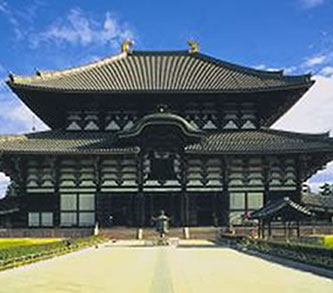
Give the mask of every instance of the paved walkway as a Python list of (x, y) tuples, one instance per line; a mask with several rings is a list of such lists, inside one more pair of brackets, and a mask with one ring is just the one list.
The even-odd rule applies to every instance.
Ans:
[(13, 270), (0, 273), (0, 293), (22, 293), (39, 292), (43, 293), (64, 292), (75, 292), (100, 293), (107, 292), (126, 293), (130, 292), (139, 293), (162, 293), (177, 292), (181, 293), (212, 292), (249, 293), (253, 292), (286, 293), (308, 292), (333, 293), (333, 281), (329, 279), (268, 262), (262, 259), (242, 254), (231, 249), (215, 247), (210, 242), (187, 242), (187, 247), (146, 247), (132, 246), (134, 243), (124, 242), (114, 245), (107, 245), (98, 249), (91, 249)]

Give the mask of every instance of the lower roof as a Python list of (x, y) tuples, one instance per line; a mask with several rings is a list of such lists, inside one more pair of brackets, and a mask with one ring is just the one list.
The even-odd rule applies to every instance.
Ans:
[[(329, 138), (327, 134), (304, 134), (268, 129), (261, 129), (257, 130), (245, 130), (225, 131), (206, 133), (200, 142), (187, 145), (185, 148), (185, 153), (208, 154), (277, 154), (310, 153), (323, 152), (333, 154), (333, 139)], [(57, 130), (10, 136), (0, 136), (0, 153), (7, 154), (61, 154), (65, 155), (86, 154), (119, 154), (138, 153), (140, 150), (139, 146), (132, 146), (122, 145), (115, 134), (106, 132), (72, 132)]]

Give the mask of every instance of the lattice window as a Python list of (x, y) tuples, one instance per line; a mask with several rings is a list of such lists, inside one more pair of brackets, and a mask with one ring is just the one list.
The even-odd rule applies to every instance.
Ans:
[(75, 194), (61, 194), (60, 201), (60, 206), (62, 211), (70, 211), (77, 210), (77, 195)]
[(264, 197), (263, 192), (248, 192), (247, 195), (247, 208), (250, 209), (258, 209), (262, 207), (263, 205), (263, 201)]
[(66, 227), (75, 226), (77, 225), (77, 213), (75, 212), (61, 212), (60, 216), (60, 220), (61, 226), (68, 226)]
[(229, 203), (230, 209), (234, 209), (245, 210), (245, 193), (241, 192), (231, 192), (229, 198)]

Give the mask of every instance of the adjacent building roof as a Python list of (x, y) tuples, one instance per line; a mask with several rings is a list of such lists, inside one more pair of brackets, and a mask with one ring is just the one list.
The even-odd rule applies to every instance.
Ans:
[(307, 217), (311, 216), (311, 213), (309, 209), (293, 201), (287, 197), (281, 199), (273, 201), (269, 203), (260, 209), (255, 211), (251, 213), (250, 217), (253, 219), (264, 219), (269, 218), (280, 217), (284, 220), (290, 220), (288, 219), (294, 220), (298, 218)]
[[(226, 131), (215, 133), (205, 133), (199, 143), (194, 143), (186, 146), (184, 150), (188, 153), (209, 154), (219, 153), (220, 154), (259, 154), (302, 153), (327, 152), (332, 154), (333, 146), (332, 139), (326, 134), (317, 135), (296, 133), (267, 129), (261, 129), (259, 130), (248, 130)], [(120, 153), (134, 153), (139, 151), (139, 147), (123, 147), (116, 134), (105, 132), (69, 132), (59, 130), (55, 130), (14, 136), (0, 136), (0, 153), (39, 154), (47, 153), (62, 154), (74, 154), (89, 153), (93, 154)]]
[(302, 198), (301, 200), (303, 204), (307, 206), (310, 210), (317, 211), (325, 212), (326, 211), (333, 212), (333, 196), (323, 196), (318, 194), (306, 193), (307, 194), (302, 194)]
[(313, 84), (310, 75), (287, 76), (281, 71), (272, 72), (253, 69), (222, 61), (198, 52), (180, 51), (130, 51), (86, 65), (61, 71), (47, 72), (38, 71), (36, 75), (27, 77), (11, 75), (8, 81), (9, 86), (14, 89), (20, 88), (64, 92), (106, 92), (110, 93), (137, 92), (199, 92), (227, 93), (268, 91), (285, 89), (308, 88)]

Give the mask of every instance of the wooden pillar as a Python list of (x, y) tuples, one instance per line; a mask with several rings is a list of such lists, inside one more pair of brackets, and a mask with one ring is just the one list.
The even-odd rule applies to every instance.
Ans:
[(94, 158), (93, 159), (94, 177), (94, 181), (96, 190), (95, 195), (95, 223), (99, 223), (98, 224), (100, 228), (103, 221), (104, 220), (100, 218), (101, 216), (98, 210), (98, 204), (99, 198), (101, 191), (101, 160), (99, 156), (98, 156)]
[(229, 161), (227, 157), (223, 157), (223, 186), (222, 197), (222, 201), (226, 206), (226, 207), (223, 212), (223, 215), (224, 219), (223, 223), (226, 227), (230, 227), (230, 221), (229, 217), (230, 203), (228, 188), (228, 174), (230, 166), (230, 165)]
[(264, 240), (265, 236), (265, 220), (263, 220), (262, 223), (262, 237)]
[(213, 195), (212, 202), (213, 220), (213, 225), (216, 227), (220, 226), (219, 225), (219, 217), (220, 210), (221, 208), (219, 198), (219, 194), (215, 193)]
[(270, 163), (267, 157), (264, 157), (263, 160), (264, 164), (263, 168), (264, 182), (264, 195), (263, 204), (265, 205), (269, 200), (269, 183)]
[(284, 238), (286, 239), (287, 237), (287, 232), (286, 221), (283, 221)]
[(143, 189), (143, 157), (141, 153), (140, 153), (137, 158), (137, 169), (138, 187), (138, 191), (136, 195), (136, 200), (135, 200), (137, 204), (135, 206), (136, 220), (136, 224), (137, 228), (143, 228), (143, 227), (145, 223), (145, 199)]
[(271, 219), (269, 219), (268, 224), (268, 238), (270, 239), (272, 235), (271, 224)]
[(297, 221), (297, 238), (301, 237), (300, 236), (300, 224), (298, 219)]
[(186, 189), (186, 166), (184, 152), (182, 152), (181, 161), (181, 185), (182, 183), (181, 191), (182, 189), (181, 196), (181, 224), (183, 227), (187, 227), (189, 223), (189, 208), (188, 195)]
[(54, 181), (54, 190), (55, 202), (55, 206), (53, 210), (54, 212), (54, 226), (56, 227), (60, 227), (60, 220), (61, 214), (60, 209), (61, 211), (60, 204), (60, 160), (54, 157), (53, 161), (52, 159), (51, 168), (53, 173)]

